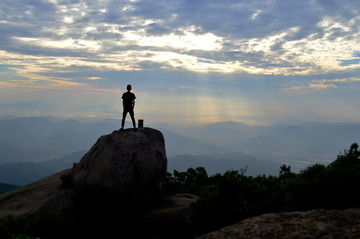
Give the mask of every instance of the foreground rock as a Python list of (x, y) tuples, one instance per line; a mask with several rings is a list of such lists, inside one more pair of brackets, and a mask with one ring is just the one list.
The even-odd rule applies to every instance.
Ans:
[(269, 214), (247, 219), (233, 225), (205, 235), (197, 238), (200, 239), (251, 239), (271, 238), (304, 239), (321, 238), (325, 239), (360, 238), (360, 209), (347, 209), (342, 211), (334, 210), (327, 210), (320, 209), (303, 212), (296, 212), (277, 214)]
[(167, 162), (164, 139), (161, 132), (150, 128), (145, 128), (134, 132), (133, 130), (115, 131), (111, 134), (100, 137), (96, 143), (85, 156), (81, 159), (80, 163), (74, 165), (71, 171), (63, 176), (62, 179), (69, 188), (74, 188), (79, 195), (83, 197), (93, 197), (100, 194), (102, 198), (111, 197), (121, 203), (131, 204), (135, 207), (149, 208), (155, 205), (161, 197), (162, 189), (165, 183), (167, 168)]

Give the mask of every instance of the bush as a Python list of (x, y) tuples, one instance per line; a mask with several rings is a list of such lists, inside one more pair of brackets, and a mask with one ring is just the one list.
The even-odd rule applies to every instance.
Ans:
[(0, 238), (3, 239), (38, 239), (27, 235), (24, 235), (20, 228), (21, 228), (22, 221), (22, 217), (17, 217), (13, 215), (7, 215), (1, 218), (0, 219)]
[(12, 215), (8, 215), (1, 218), (0, 219), (0, 238), (9, 238), (17, 233), (18, 231), (19, 226), (20, 218), (16, 217)]

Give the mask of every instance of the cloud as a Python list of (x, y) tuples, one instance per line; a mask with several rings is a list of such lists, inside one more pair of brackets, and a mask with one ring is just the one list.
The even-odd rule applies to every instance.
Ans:
[(95, 77), (88, 77), (84, 79), (91, 80), (101, 80), (104, 78), (93, 76)]
[(283, 89), (284, 92), (299, 91), (307, 90), (311, 89), (316, 90), (322, 90), (330, 88), (336, 88), (338, 87), (334, 84), (330, 84), (315, 82), (317, 83), (309, 83), (305, 85), (297, 86), (293, 86), (289, 88)]
[[(353, 84), (357, 84), (359, 81), (360, 83), (360, 78), (341, 78), (339, 79), (333, 79), (329, 80), (325, 79), (317, 80), (313, 80), (310, 82), (305, 84), (293, 86), (286, 88), (285, 88), (280, 91), (287, 93), (309, 93), (311, 89), (312, 90), (318, 91), (319, 90), (324, 90), (334, 88), (338, 88), (353, 87), (351, 88), (358, 87), (356, 88), (360, 87)], [(349, 84), (352, 84), (352, 86), (349, 86)]]
[(140, 46), (147, 47), (165, 48), (174, 49), (180, 49), (186, 51), (196, 50), (211, 51), (219, 51), (222, 47), (222, 41), (221, 37), (215, 36), (213, 33), (197, 34), (194, 33), (193, 26), (188, 29), (181, 29), (182, 34), (177, 34), (171, 33), (167, 35), (157, 36), (149, 36), (141, 34), (137, 31), (133, 31), (125, 32), (124, 35), (125, 39)]
[(188, 89), (192, 90), (197, 88), (194, 86), (175, 86), (177, 87), (173, 87), (169, 89), (169, 90), (173, 91), (183, 89)]
[(26, 101), (24, 102), (20, 102), (10, 103), (0, 104), (0, 107), (4, 109), (4, 108), (7, 109), (26, 110), (30, 109), (43, 110), (49, 110), (52, 106), (51, 104), (38, 101)]

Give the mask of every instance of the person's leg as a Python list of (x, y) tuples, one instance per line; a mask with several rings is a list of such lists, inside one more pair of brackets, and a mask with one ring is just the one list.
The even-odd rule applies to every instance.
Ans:
[(136, 122), (134, 116), (134, 111), (132, 110), (130, 110), (129, 113), (130, 114), (133, 125), (133, 128), (136, 128)]
[(124, 128), (126, 116), (127, 115), (127, 111), (125, 110), (124, 109), (123, 114), (121, 126), (121, 130), (125, 129)]

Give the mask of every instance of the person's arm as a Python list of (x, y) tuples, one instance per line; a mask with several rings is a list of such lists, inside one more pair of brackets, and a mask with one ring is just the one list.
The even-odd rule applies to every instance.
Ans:
[(133, 99), (132, 102), (132, 106), (134, 109), (135, 103), (135, 99)]

